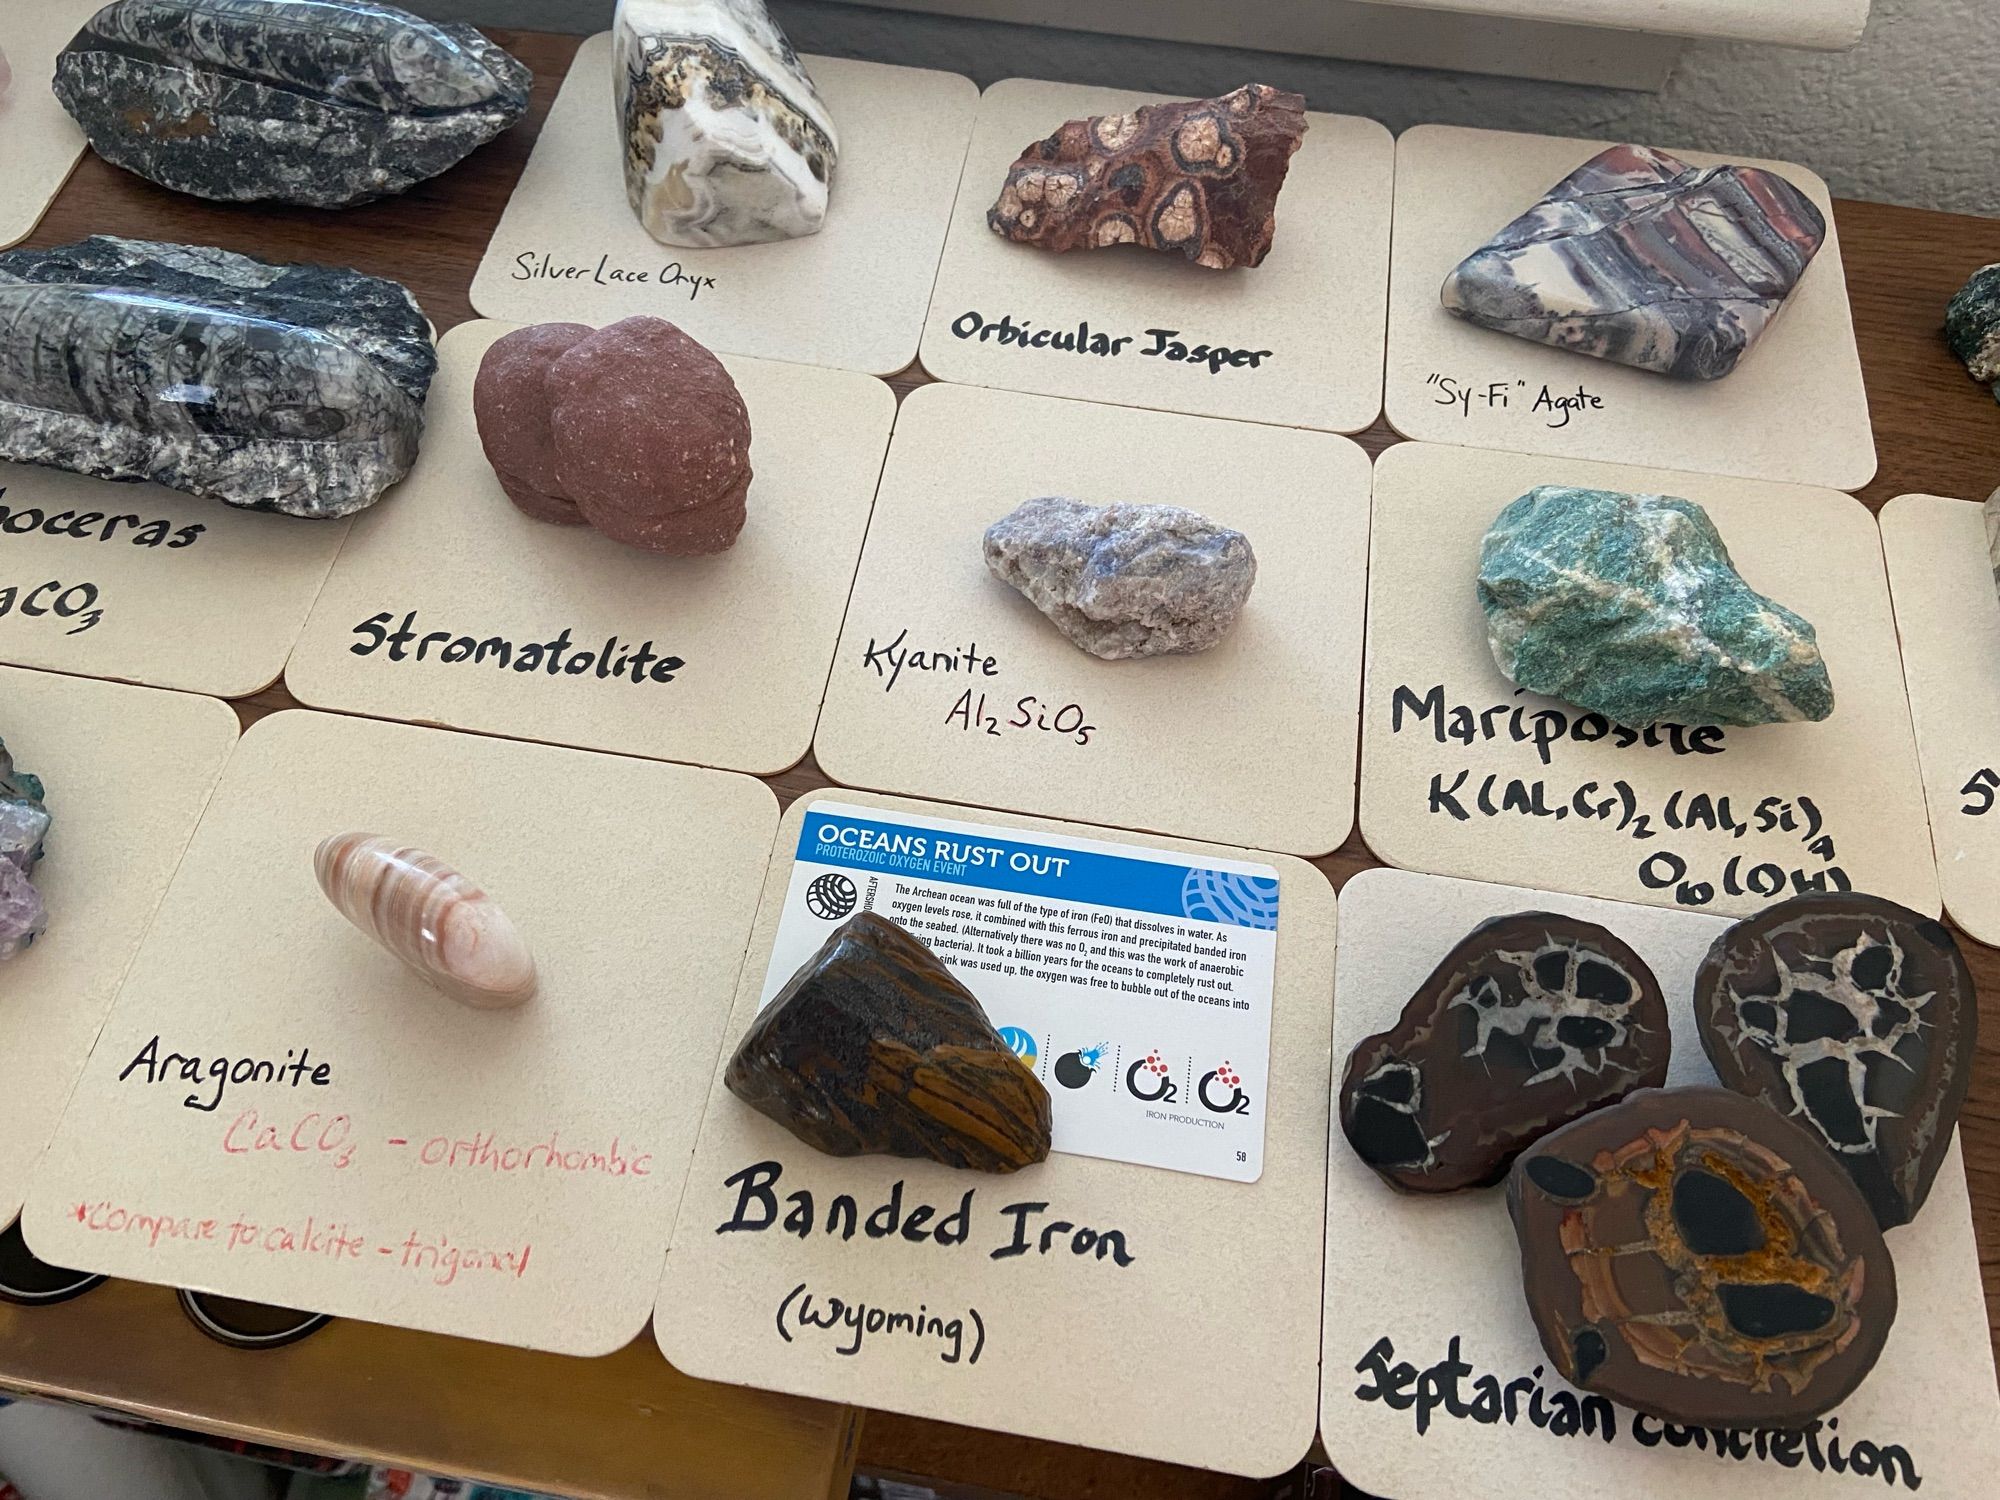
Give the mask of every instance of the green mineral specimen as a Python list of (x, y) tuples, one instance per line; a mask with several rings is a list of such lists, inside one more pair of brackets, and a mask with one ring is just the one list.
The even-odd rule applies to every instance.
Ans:
[(1502, 671), (1522, 688), (1562, 699), (1631, 727), (1662, 721), (1690, 724), (1749, 725), (1828, 718), (1834, 695), (1811, 623), (1752, 590), (1738, 574), (1714, 525), (1701, 507), (1685, 499), (1543, 485), (1507, 505), (1484, 538), (1478, 588), (1492, 651)]
[(1948, 306), (1944, 333), (1953, 352), (1961, 359), (1974, 379), (1991, 385), (1996, 400), (2000, 400), (2000, 262), (1977, 270)]

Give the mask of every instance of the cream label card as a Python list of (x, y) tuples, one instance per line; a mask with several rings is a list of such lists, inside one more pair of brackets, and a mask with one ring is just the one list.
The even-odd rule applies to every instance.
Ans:
[[(1272, 980), (1262, 1176), (1248, 1183), (1062, 1152), (1010, 1176), (973, 1173), (914, 1159), (824, 1156), (727, 1092), (718, 1065), (654, 1318), (657, 1340), (673, 1365), (691, 1375), (840, 1402), (865, 1389), (871, 1407), (1259, 1477), (1289, 1470), (1313, 1441), (1336, 901), (1323, 875), (1295, 858), (1119, 835), (1123, 858), (1149, 850), (1189, 870), (1274, 869), (1281, 907)], [(795, 921), (795, 851), (823, 820), (925, 829), (1073, 858), (1106, 849), (1107, 831), (850, 793), (804, 798), (785, 817), (719, 1064), (724, 1065), (759, 1008), (781, 932)], [(946, 953), (1000, 1025), (1011, 993)], [(1092, 1026), (1049, 1046), (1125, 1042), (1127, 1059), (1151, 1045), (1144, 1031), (1102, 1034)], [(1160, 877), (1146, 868), (1143, 882), (1104, 897), (1136, 904)], [(858, 884), (877, 879), (877, 907), (897, 881), (836, 866)], [(1108, 1089), (1102, 1077), (1077, 1092)]]
[(101, 0), (24, 0), (8, 6), (0, 31), (0, 46), (12, 75), (12, 85), (0, 91), (0, 248), (12, 247), (33, 231), (87, 147), (84, 135), (58, 101), (49, 85), (57, 54), (101, 5)]
[(1879, 517), (1903, 652), (1903, 664), (1922, 766), (1943, 901), (1953, 921), (1981, 943), (2000, 946), (2000, 606), (1981, 506), (1932, 495), (1907, 495), (1889, 502)]
[[(1354, 736), (1365, 588), (1368, 462), (1358, 446), (1332, 435), (938, 384), (917, 389), (903, 405), (833, 668), (814, 753), (837, 781), (1315, 856), (1339, 847), (1353, 826)], [(1027, 499), (1055, 494), (1093, 503), (1161, 502), (1191, 508), (1248, 536), (1258, 562), (1255, 585), (1235, 627), (1218, 645), (1200, 654), (1105, 662), (1076, 647), (1022, 595), (987, 571), (981, 546), (985, 529)]]
[(972, 81), (953, 74), (826, 57), (803, 59), (838, 127), (841, 151), (821, 232), (797, 240), (719, 248), (688, 248), (658, 243), (642, 226), (628, 202), (623, 173), (624, 136), (614, 108), (611, 35), (603, 32), (581, 45), (476, 274), (470, 300), (485, 316), (522, 321), (579, 321), (600, 325), (638, 314), (667, 318), (715, 350), (890, 376), (913, 362), (978, 98)]
[[(637, 1335), (646, 1318), (776, 825), (776, 801), (760, 783), (723, 773), (337, 716), (288, 711), (259, 721), (242, 741), (137, 957), (31, 1188), (23, 1228), (37, 1253), (61, 1265), (326, 1313), (576, 1355), (608, 1354)], [(537, 962), (539, 993), (515, 1010), (474, 1010), (446, 998), (346, 920), (318, 889), (313, 854), (321, 839), (345, 832), (380, 833), (433, 854), (489, 893), (525, 937)]]
[(765, 774), (793, 766), (807, 751), (896, 408), (882, 382), (850, 373), (731, 357), (724, 360), (747, 405), (753, 430), (747, 524), (733, 548), (712, 556), (674, 559), (632, 549), (587, 528), (545, 524), (516, 509), (485, 459), (473, 419), (471, 389), (482, 355), (510, 326), (485, 322), (458, 326), (443, 339), (424, 450), (413, 473), (382, 506), (360, 519), (287, 667), (287, 684), (302, 701), (320, 707)]
[(819, 800), (799, 833), (784, 912), (765, 977), (761, 1003), (768, 1004), (817, 951), (837, 924), (857, 909), (878, 912), (919, 936), (977, 995), (1001, 1036), (1045, 1084), (1053, 1102), (1053, 1149), (1253, 1183), (1261, 1173), (1279, 892), (1278, 871), (1266, 864), (1172, 856), (1156, 849), (915, 816)]
[(31, 877), (48, 911), (48, 929), (24, 951), (0, 965), (0, 1226), (10, 1222), (23, 1200), (31, 1167), (46, 1145), (127, 966), (167, 886), (238, 735), (235, 712), (213, 700), (0, 666), (0, 737), (19, 770), (42, 778), (52, 822), (43, 857)]
[[(234, 698), (254, 694), (275, 683), (351, 524), (252, 512), (149, 484), (114, 483), (48, 468), (0, 463), (0, 662)], [(380, 504), (394, 504), (401, 491), (392, 489)]]
[(1675, 379), (1507, 335), (1454, 318), (1440, 304), (1441, 287), (1453, 268), (1609, 143), (1423, 124), (1397, 140), (1394, 259), (1390, 294), (1386, 413), (1398, 433), (1423, 441), (1576, 458), (1608, 460), (1856, 490), (1874, 477), (1876, 456), (1830, 193), (1822, 179), (1801, 165), (1673, 151), (1690, 165), (1751, 164), (1776, 172), (1798, 187), (1827, 216), (1827, 239), (1779, 315), (1730, 376), (1710, 382)]
[[(1516, 880), (1555, 890), (1740, 915), (1804, 890), (1863, 890), (1935, 916), (1942, 908), (1894, 622), (1874, 519), (1858, 501), (1835, 491), (1600, 464), (1399, 443), (1376, 464), (1360, 822), (1367, 845), (1389, 864), (1470, 878)], [(1507, 503), (1543, 483), (1679, 496), (1704, 507), (1748, 584), (1814, 624), (1837, 702), (1829, 720), (1738, 728), (1661, 724), (1632, 728), (1514, 687), (1496, 666), (1476, 590), (1483, 535)]]
[(1313, 113), (1278, 200), (1274, 244), (1262, 265), (1217, 271), (1134, 246), (1056, 253), (1008, 241), (988, 228), (987, 215), (1020, 153), (1073, 118), (1119, 114), (1163, 99), (1126, 91), (1017, 79), (997, 83), (984, 92), (923, 336), (921, 363), (940, 380), (1110, 403), (1343, 432), (1359, 432), (1380, 415), (1394, 148), (1389, 132), (1369, 119)]
[[(1593, 1500), (1606, 1494), (1728, 1500), (1748, 1494), (1794, 1500), (1881, 1492), (1986, 1495), (2000, 1457), (2000, 1408), (1962, 1157), (1953, 1148), (1917, 1221), (1888, 1232), (1900, 1309), (1879, 1363), (1852, 1397), (1827, 1416), (1793, 1432), (1686, 1426), (1657, 1419), (1570, 1388), (1546, 1357), (1522, 1293), (1519, 1253), (1501, 1187), (1422, 1197), (1395, 1192), (1357, 1158), (1336, 1122), (1330, 1136), (1326, 1232), (1326, 1310), (1320, 1433), (1333, 1463), (1349, 1483), (1377, 1495), (1448, 1495), (1467, 1500)], [(1695, 968), (1726, 924), (1712, 917), (1387, 870), (1369, 870), (1343, 887), (1333, 1052), (1336, 1089), (1350, 1051), (1366, 1037), (1390, 1028), (1415, 990), (1455, 943), (1484, 920), (1525, 910), (1544, 910), (1599, 923), (1627, 942), (1659, 977), (1674, 1023), (1669, 1086), (1715, 1085), (1697, 1036), (1690, 999)]]

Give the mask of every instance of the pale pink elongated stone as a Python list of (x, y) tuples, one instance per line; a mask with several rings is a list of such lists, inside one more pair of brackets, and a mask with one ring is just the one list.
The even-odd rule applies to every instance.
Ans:
[(482, 889), (430, 854), (382, 836), (352, 833), (328, 837), (315, 851), (315, 873), (325, 895), (351, 923), (449, 997), (474, 1008), (495, 1009), (520, 1005), (533, 997), (538, 979), (532, 955), (517, 927)]

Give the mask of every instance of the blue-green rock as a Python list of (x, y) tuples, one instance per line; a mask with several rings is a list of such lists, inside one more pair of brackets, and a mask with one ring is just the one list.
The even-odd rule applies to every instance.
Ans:
[(1683, 498), (1543, 485), (1507, 505), (1484, 538), (1478, 588), (1495, 660), (1514, 683), (1635, 727), (1658, 721), (1721, 726), (1825, 719), (1833, 711), (1833, 692), (1811, 623), (1752, 590), (1737, 572), (1714, 525), (1699, 506)]
[(1977, 270), (1947, 307), (1945, 334), (1952, 351), (1963, 361), (1974, 379), (1991, 385), (1996, 400), (2000, 400), (2000, 262)]

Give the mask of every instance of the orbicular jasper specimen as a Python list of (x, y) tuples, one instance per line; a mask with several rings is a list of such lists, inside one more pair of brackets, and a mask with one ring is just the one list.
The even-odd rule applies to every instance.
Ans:
[(1970, 971), (1953, 937), (1940, 923), (1887, 900), (1862, 894), (1812, 893), (1781, 902), (1731, 928), (1714, 942), (1696, 976), (1694, 1002), (1704, 1048), (1722, 1083), (1777, 1110), (1818, 1135), (1858, 1185), (1884, 1229), (1915, 1218), (1948, 1149), (1968, 1087), (1977, 1043), (1978, 999)]
[(1547, 1132), (1638, 1089), (1664, 1083), (1671, 1049), (1668, 1013), (1658, 981), (1642, 958), (1608, 930), (1589, 922), (1544, 912), (1525, 912), (1486, 921), (1452, 948), (1413, 995), (1393, 1028), (1360, 1042), (1348, 1059), (1339, 1097), (1340, 1122), (1357, 1155), (1393, 1186), (1415, 1192), (1444, 1192), (1498, 1182), (1515, 1156)]
[(1443, 307), (1454, 316), (1514, 336), (1682, 379), (1713, 380), (1727, 376), (1777, 315), (1825, 240), (1825, 220), (1811, 199), (1785, 179), (1762, 169), (1732, 166), (1696, 169), (1661, 151), (1627, 145), (1610, 148), (1583, 165), (1449, 274), (1442, 290)]
[(1879, 1229), (1860, 1193), (1812, 1135), (1753, 1100), (1720, 1088), (1645, 1090), (1548, 1136), (1516, 1160), (1508, 1180), (1507, 1201), (1518, 1237), (1527, 1302), (1544, 1345), (1558, 1372), (1571, 1384), (1664, 1419), (1700, 1427), (1798, 1427), (1834, 1407), (1860, 1386), (1883, 1346), (1896, 1313), (1895, 1274)]
[(1737, 571), (1714, 524), (1698, 505), (1681, 498), (1542, 485), (1503, 508), (1484, 538), (1477, 588), (1495, 661), (1512, 682), (1635, 727), (1661, 720), (1717, 726), (1825, 719), (1833, 710), (1833, 690), (1811, 623), (1750, 588)]
[(523, 117), (532, 80), (529, 69), (466, 24), (439, 25), (392, 6), (352, 0), (119, 0), (94, 15), (57, 57), (53, 91), (104, 159), (168, 188), (215, 200), (283, 202), (334, 209), (394, 194), (445, 170)]
[(977, 1000), (917, 938), (884, 917), (865, 911), (846, 921), (755, 1018), (724, 1072), (731, 1092), (820, 1151), (837, 1156), (891, 1154), (991, 1172), (1009, 1172), (1046, 1158), (1050, 1147), (1051, 1107), (1047, 1089), (999, 1037)]
[(1269, 252), (1275, 232), (1275, 204), (1306, 128), (1303, 96), (1262, 84), (1248, 84), (1218, 98), (1145, 106), (1128, 113), (1069, 121), (1025, 150), (1013, 166), (987, 219), (991, 230), (1013, 241), (1059, 252), (1131, 244), (1173, 254), (1210, 269), (1259, 266)]
[(16, 956), (47, 928), (47, 912), (42, 898), (30, 879), (41, 854), (52, 821), (44, 803), (45, 791), (41, 780), (17, 769), (4, 741), (0, 739), (0, 962)]
[(1944, 332), (1951, 349), (1964, 364), (1972, 378), (1991, 387), (1996, 400), (2000, 400), (2000, 262), (1977, 270), (1948, 305)]
[(0, 252), (0, 457), (108, 478), (148, 480), (241, 507), (317, 519), (343, 517), (374, 503), (415, 461), (435, 358), (426, 320), (409, 292), (397, 283), (336, 267), (275, 264), (216, 249), (95, 236), (70, 246)]
[(519, 930), (486, 892), (434, 856), (388, 838), (354, 833), (327, 838), (315, 851), (315, 875), (325, 896), (351, 923), (446, 996), (476, 1009), (501, 1009), (521, 1005), (534, 996), (538, 982), (533, 958)]

